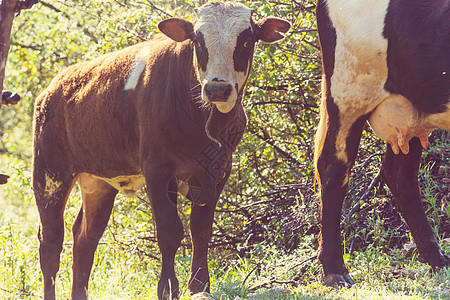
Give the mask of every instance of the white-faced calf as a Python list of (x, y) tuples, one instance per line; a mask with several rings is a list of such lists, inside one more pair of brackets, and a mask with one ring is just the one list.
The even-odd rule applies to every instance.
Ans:
[(193, 246), (189, 288), (192, 293), (209, 291), (209, 279), (207, 253), (216, 202), (230, 173), (232, 154), (243, 134), (246, 124), (246, 118), (242, 105), (244, 89), (251, 67), (255, 43), (260, 40), (269, 44), (281, 40), (290, 27), (289, 22), (271, 16), (256, 23), (252, 18), (252, 10), (240, 4), (232, 2), (223, 3), (215, 2), (200, 7), (197, 12), (197, 21), (193, 24), (182, 19), (174, 18), (160, 22), (159, 28), (163, 34), (149, 41), (72, 66), (59, 73), (44, 92), (36, 100), (34, 119), (33, 187), (40, 216), (39, 237), (40, 262), (44, 281), (44, 299), (55, 299), (55, 277), (58, 270), (64, 234), (63, 216), (67, 198), (74, 184), (78, 182), (82, 195), (82, 206), (73, 225), (73, 268), (72, 299), (87, 299), (88, 283), (95, 250), (106, 226), (118, 191), (133, 192), (146, 183), (157, 229), (157, 238), (162, 257), (162, 268), (157, 290), (159, 300), (178, 298), (179, 287), (174, 268), (174, 258), (183, 236), (183, 227), (177, 212), (177, 192), (184, 194), (192, 203), (190, 228)]

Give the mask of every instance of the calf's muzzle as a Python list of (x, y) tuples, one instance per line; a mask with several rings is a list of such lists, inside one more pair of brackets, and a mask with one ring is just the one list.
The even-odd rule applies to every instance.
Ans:
[(212, 80), (207, 82), (204, 86), (204, 93), (210, 102), (227, 102), (232, 92), (233, 86), (228, 82), (215, 78)]

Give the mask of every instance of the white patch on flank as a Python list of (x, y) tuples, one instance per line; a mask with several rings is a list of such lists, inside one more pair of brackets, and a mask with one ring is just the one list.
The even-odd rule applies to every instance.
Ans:
[(150, 47), (148, 46), (144, 46), (136, 55), (129, 72), (124, 88), (124, 90), (134, 90), (136, 87), (139, 81), (140, 77), (146, 66), (146, 59), (150, 52)]
[[(231, 95), (226, 103), (215, 103), (218, 109), (223, 113), (229, 112), (235, 105), (237, 98), (237, 92), (234, 87), (236, 83), (242, 87), (247, 77), (246, 72), (237, 72), (234, 68), (233, 55), (237, 42), (238, 35), (243, 31), (251, 27), (251, 9), (241, 4), (234, 2), (223, 3), (219, 4), (212, 2), (212, 4), (199, 8), (197, 13), (198, 19), (194, 27), (195, 32), (202, 32), (208, 53), (208, 62), (206, 68), (206, 72), (199, 71), (200, 82), (204, 84), (215, 78), (222, 80), (231, 84), (233, 87)], [(207, 96), (202, 94), (202, 99), (208, 102)]]
[(346, 148), (346, 139), (351, 126), (360, 116), (370, 112), (390, 94), (383, 88), (388, 72), (386, 59), (387, 55), (387, 41), (383, 36), (384, 21), (388, 6), (390, 0), (328, 0), (327, 4), (330, 18), (336, 30), (336, 42), (334, 71), (331, 81), (331, 93), (340, 111), (341, 128), (336, 141), (337, 157), (347, 163)]

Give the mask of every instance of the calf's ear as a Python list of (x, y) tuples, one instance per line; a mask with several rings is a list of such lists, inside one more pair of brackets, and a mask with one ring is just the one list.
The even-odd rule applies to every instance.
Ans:
[(273, 17), (268, 17), (261, 20), (257, 23), (258, 27), (258, 39), (265, 43), (270, 43), (268, 44), (274, 43), (284, 38), (287, 31), (291, 28), (291, 24), (287, 21), (279, 18)]
[(172, 18), (161, 21), (158, 25), (158, 29), (167, 36), (173, 40), (177, 42), (181, 42), (189, 39), (193, 39), (194, 35), (194, 31), (192, 23), (183, 19), (179, 18)]

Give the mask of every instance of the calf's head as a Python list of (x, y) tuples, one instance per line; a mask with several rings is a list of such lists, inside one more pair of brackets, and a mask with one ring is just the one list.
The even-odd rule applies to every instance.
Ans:
[(279, 18), (269, 17), (257, 22), (252, 19), (252, 10), (241, 4), (234, 2), (223, 3), (219, 2), (212, 2), (202, 6), (196, 11), (197, 19), (194, 24), (183, 19), (173, 18), (162, 21), (158, 26), (161, 32), (177, 42), (182, 42), (189, 39), (195, 47), (195, 63), (197, 67), (197, 74), (202, 87), (201, 97), (204, 102), (215, 104), (220, 112), (227, 113), (232, 110), (237, 100), (241, 96), (251, 68), (255, 43), (259, 40), (266, 43), (273, 43), (284, 38), (284, 34), (290, 29), (290, 23)]

